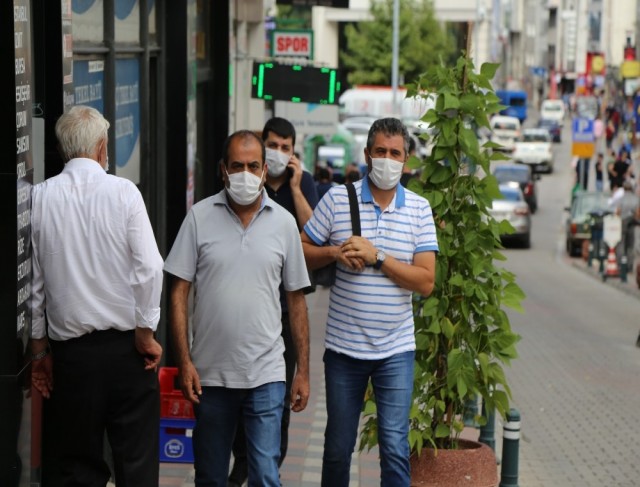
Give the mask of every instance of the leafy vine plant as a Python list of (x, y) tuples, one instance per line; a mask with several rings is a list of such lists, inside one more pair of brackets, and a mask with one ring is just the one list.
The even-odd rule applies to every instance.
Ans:
[[(435, 65), (409, 87), (407, 96), (436, 96), (436, 104), (421, 119), (435, 132), (432, 152), (423, 162), (413, 156), (407, 164), (420, 170), (420, 176), (410, 181), (408, 188), (427, 198), (431, 205), (438, 233), (439, 253), (436, 260), (436, 280), (433, 293), (430, 297), (414, 296), (416, 352), (414, 375), (414, 398), (410, 416), (410, 449), (419, 454), (423, 447), (456, 448), (469, 404), (480, 398), (484, 401), (484, 413), (476, 413), (474, 419), (478, 425), (486, 424), (486, 415), (496, 411), (504, 417), (508, 411), (511, 394), (503, 367), (517, 356), (516, 345), (520, 337), (513, 332), (505, 306), (522, 312), (521, 303), (525, 296), (515, 281), (515, 275), (498, 263), (507, 260), (502, 251), (500, 235), (514, 231), (508, 221), (496, 221), (488, 212), (493, 200), (500, 196), (498, 184), (490, 169), (491, 163), (505, 158), (501, 153), (493, 151), (498, 145), (491, 142), (478, 143), (478, 130), (490, 131), (489, 118), (502, 108), (491, 84), (499, 65), (485, 62), (478, 73), (464, 52), (454, 66)], [(364, 405), (365, 422), (360, 437), (360, 449), (369, 449), (378, 443), (375, 401), (369, 390)]]

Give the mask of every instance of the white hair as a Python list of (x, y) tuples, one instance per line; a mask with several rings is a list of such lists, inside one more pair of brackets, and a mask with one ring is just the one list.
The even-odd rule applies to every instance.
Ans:
[(86, 157), (92, 155), (100, 142), (108, 137), (108, 133), (109, 123), (98, 110), (88, 106), (78, 105), (72, 107), (69, 111), (63, 114), (58, 120), (55, 127), (56, 136), (62, 153), (66, 160), (68, 160), (78, 157)]

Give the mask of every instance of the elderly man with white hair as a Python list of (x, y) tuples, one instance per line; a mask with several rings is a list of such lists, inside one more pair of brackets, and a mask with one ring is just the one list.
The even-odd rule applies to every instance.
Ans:
[(54, 486), (105, 486), (111, 473), (103, 458), (103, 439), (106, 431), (113, 453), (116, 484), (120, 487), (157, 487), (159, 479), (158, 449), (159, 437), (159, 387), (156, 371), (163, 349), (153, 336), (159, 320), (163, 265), (140, 191), (131, 181), (107, 174), (108, 121), (94, 108), (75, 105), (56, 122), (56, 134), (66, 165), (61, 173), (35, 186), (32, 193), (32, 384), (45, 398), (43, 436), (43, 484)]

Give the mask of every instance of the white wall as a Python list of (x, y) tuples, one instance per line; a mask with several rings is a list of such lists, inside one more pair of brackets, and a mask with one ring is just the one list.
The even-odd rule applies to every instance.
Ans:
[[(265, 120), (265, 112), (264, 101), (250, 98), (251, 89), (252, 69), (254, 59), (265, 59), (267, 55), (265, 48), (264, 9), (263, 0), (243, 0), (245, 4), (240, 4), (235, 0), (230, 0), (230, 58), (232, 82), (232, 96), (230, 101), (229, 118), (229, 127), (231, 132), (241, 129), (261, 130)], [(247, 2), (251, 3), (249, 10)]]

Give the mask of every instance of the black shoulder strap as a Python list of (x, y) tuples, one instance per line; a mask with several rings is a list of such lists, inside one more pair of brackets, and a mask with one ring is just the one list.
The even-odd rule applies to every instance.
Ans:
[(354, 185), (352, 183), (348, 183), (344, 186), (346, 186), (348, 193), (349, 198), (350, 208), (352, 227), (352, 234), (356, 236), (361, 236), (361, 231), (360, 218), (357, 197)]

